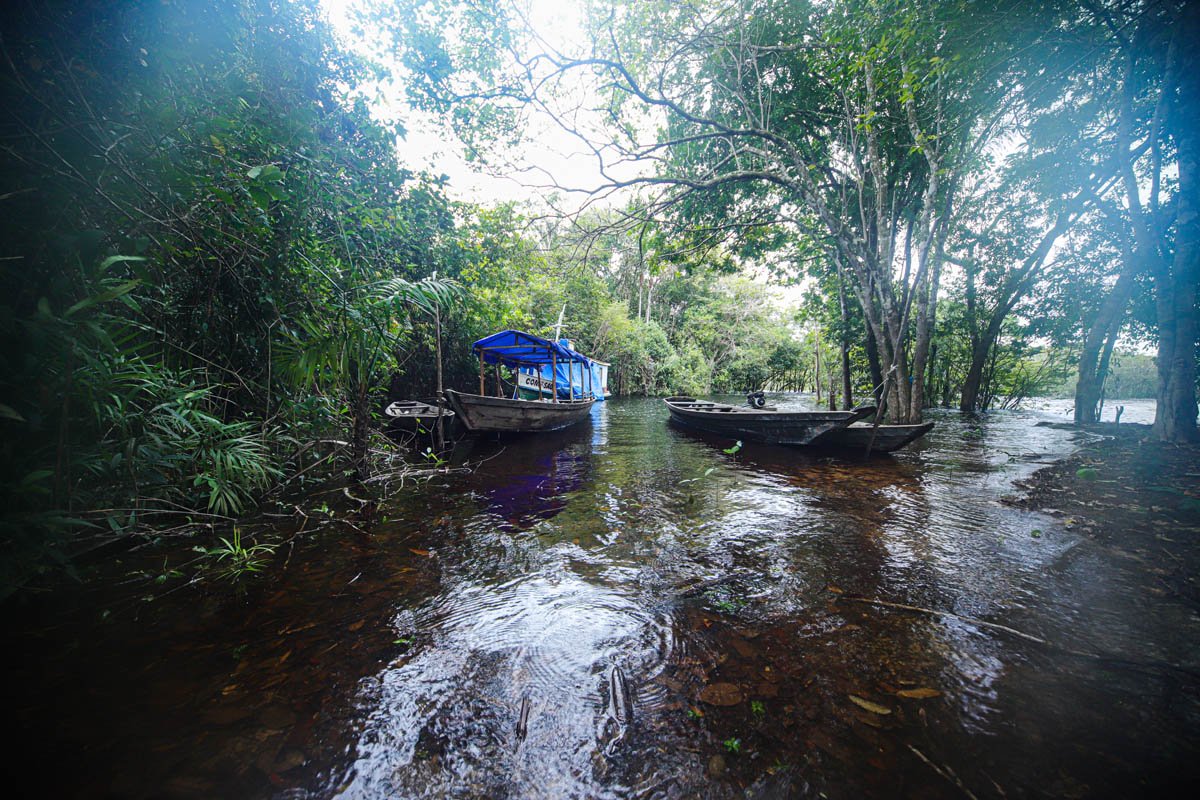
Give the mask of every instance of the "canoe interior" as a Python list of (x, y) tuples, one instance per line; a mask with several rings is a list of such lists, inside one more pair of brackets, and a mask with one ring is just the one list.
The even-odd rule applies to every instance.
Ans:
[[(402, 401), (390, 402), (384, 409), (384, 415), (390, 418), (398, 419), (407, 418), (421, 418), (438, 417), (439, 410), (437, 406), (416, 401)], [(443, 417), (455, 415), (452, 409), (442, 408), (440, 413)]]
[(683, 426), (740, 439), (774, 444), (809, 445), (834, 429), (842, 428), (875, 412), (875, 407), (866, 407), (850, 411), (783, 411), (772, 409), (760, 409), (699, 400), (684, 396), (673, 396), (664, 400), (670, 411), (672, 420)]

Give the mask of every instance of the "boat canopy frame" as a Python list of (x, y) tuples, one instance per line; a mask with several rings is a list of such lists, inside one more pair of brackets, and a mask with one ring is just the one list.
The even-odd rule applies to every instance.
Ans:
[[(503, 365), (515, 368), (551, 366), (551, 375), (557, 375), (557, 368), (560, 362), (570, 365), (581, 364), (580, 383), (581, 400), (586, 396), (594, 397), (590, 365), (593, 360), (560, 343), (520, 331), (508, 329), (473, 342), (472, 349), (479, 355), (479, 369), (480, 395), (485, 396), (485, 363), (493, 364), (496, 368), (497, 396), (502, 396), (498, 366)], [(568, 366), (571, 376), (568, 381), (570, 400), (575, 401), (574, 369)], [(557, 385), (552, 393), (552, 402), (559, 402)], [(585, 396), (582, 381), (585, 372), (588, 385)]]

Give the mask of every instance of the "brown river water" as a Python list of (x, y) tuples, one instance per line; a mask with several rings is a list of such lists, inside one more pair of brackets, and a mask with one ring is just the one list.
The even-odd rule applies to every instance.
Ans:
[[(475, 441), (455, 453), (475, 469), (412, 485), (367, 514), (339, 491), (306, 500), (305, 532), (274, 552), (269, 569), (245, 579), (188, 586), (168, 574), (150, 602), (144, 578), (192, 558), (190, 546), (125, 556), (108, 579), (7, 610), (5, 708), (19, 742), (5, 747), (6, 783), (15, 796), (106, 798), (951, 798), (1172, 796), (1200, 778), (1200, 617), (1193, 606), (1148, 590), (1130, 558), (1096, 544), (1062, 515), (1031, 513), (1003, 504), (1015, 481), (1076, 448), (1081, 434), (1034, 425), (1048, 412), (1004, 412), (973, 420), (934, 412), (938, 425), (927, 439), (891, 457), (840, 456), (760, 446), (727, 453), (732, 444), (671, 428), (659, 400), (616, 400), (597, 405), (589, 422), (548, 436)], [(860, 601), (865, 599), (949, 613), (935, 615)], [(297, 525), (280, 517), (279, 538)]]

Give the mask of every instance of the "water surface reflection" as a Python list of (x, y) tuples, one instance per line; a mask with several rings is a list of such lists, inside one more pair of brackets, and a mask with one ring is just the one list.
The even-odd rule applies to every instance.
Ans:
[[(1139, 669), (1071, 655), (1062, 648), (1184, 663), (1195, 670), (1195, 611), (1132, 586), (1128, 565), (1052, 517), (1015, 510), (999, 501), (1015, 480), (1074, 448), (1073, 433), (1035, 426), (1033, 413), (996, 414), (974, 422), (944, 413), (928, 439), (892, 457), (870, 459), (759, 446), (742, 447), (669, 428), (661, 402), (629, 400), (601, 404), (589, 424), (543, 438), (477, 442), (462, 454), (479, 468), (398, 496), (369, 526), (339, 527), (340, 508), (322, 535), (302, 537), (247, 595), (166, 600), (149, 625), (118, 618), (103, 637), (82, 639), (65, 653), (54, 637), (33, 637), (38, 664), (22, 678), (71, 698), (61, 724), (88, 747), (78, 773), (53, 780), (77, 796), (412, 797), (691, 797), (874, 796), (959, 797), (965, 787), (976, 796), (1100, 796), (1142, 792), (1196, 775), (1197, 685), (1184, 673)], [(45, 689), (17, 703), (18, 717), (51, 741)], [(958, 617), (906, 613), (855, 602), (854, 596), (951, 612)], [(970, 621), (994, 621), (1062, 645), (1048, 648)], [(96, 692), (83, 698), (71, 681), (82, 672)]]

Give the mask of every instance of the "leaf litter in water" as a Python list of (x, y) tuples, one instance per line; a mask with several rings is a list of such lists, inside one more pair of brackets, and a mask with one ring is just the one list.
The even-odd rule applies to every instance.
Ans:
[(885, 706), (873, 702), (852, 694), (847, 695), (851, 702), (863, 709), (876, 714), (883, 715), (887, 715), (892, 713), (891, 709)]
[(913, 699), (926, 699), (941, 696), (941, 692), (935, 689), (929, 688), (918, 688), (914, 689), (907, 689), (896, 692), (897, 696)]
[(714, 683), (706, 686), (700, 692), (699, 699), (704, 702), (716, 706), (731, 706), (736, 705), (744, 699), (741, 690), (737, 685), (730, 683)]

